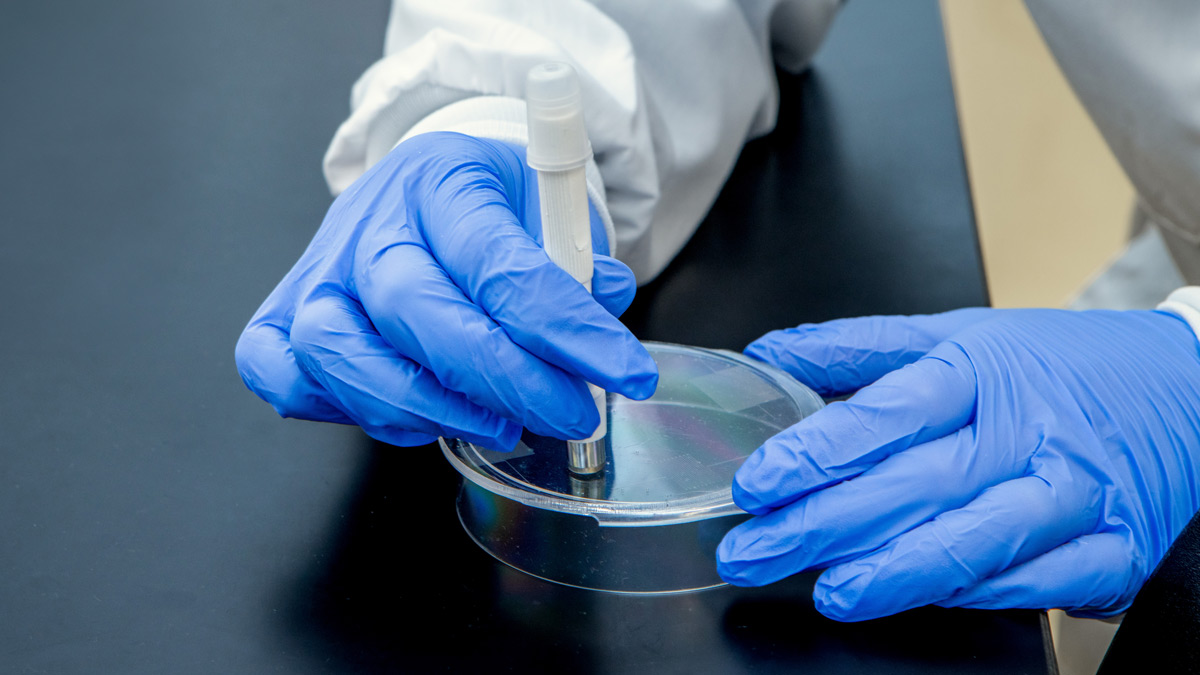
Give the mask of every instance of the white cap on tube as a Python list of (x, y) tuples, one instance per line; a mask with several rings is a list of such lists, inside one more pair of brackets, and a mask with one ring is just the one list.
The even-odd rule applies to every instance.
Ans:
[(530, 167), (540, 171), (563, 171), (586, 165), (593, 154), (583, 121), (582, 94), (575, 71), (568, 63), (550, 62), (533, 67), (527, 76), (526, 99), (528, 108), (529, 144), (527, 152), (527, 161)]

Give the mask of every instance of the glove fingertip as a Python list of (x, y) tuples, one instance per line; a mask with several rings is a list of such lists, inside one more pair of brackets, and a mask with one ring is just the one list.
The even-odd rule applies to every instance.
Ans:
[(718, 562), (717, 567), (718, 574), (723, 581), (734, 586), (745, 587), (757, 587), (763, 585), (758, 583), (750, 576), (745, 573), (745, 569), (738, 565), (734, 565)]
[(614, 258), (597, 254), (594, 258), (594, 269), (592, 285), (594, 299), (611, 314), (618, 317), (626, 311), (631, 304), (636, 294), (637, 286), (636, 279), (632, 271), (625, 264)]
[(779, 365), (778, 352), (779, 354), (779, 339), (784, 331), (772, 331), (760, 337), (752, 342), (744, 348), (743, 353), (748, 356), (757, 360), (774, 365)]
[(626, 291), (622, 288), (621, 291), (616, 293), (603, 293), (597, 290), (593, 296), (598, 304), (614, 317), (620, 317), (631, 305), (635, 295), (633, 290)]
[(820, 326), (803, 325), (793, 328), (770, 332), (747, 346), (743, 351), (747, 356), (782, 369), (802, 383), (810, 387), (823, 396), (837, 395), (859, 387), (862, 383), (855, 378), (844, 384), (836, 381), (835, 373), (841, 370), (854, 370), (843, 363), (834, 361), (828, 349), (828, 343), (815, 339), (822, 330)]
[(765, 504), (757, 495), (744, 487), (736, 475), (732, 487), (732, 497), (735, 505), (744, 511), (753, 515), (762, 515), (771, 511), (770, 507)]
[(876, 617), (864, 614), (859, 606), (857, 595), (845, 593), (844, 585), (838, 584), (832, 584), (828, 579), (829, 571), (819, 576), (813, 591), (813, 596), (814, 605), (817, 611), (828, 618), (841, 622), (854, 622)]
[(783, 501), (777, 493), (777, 467), (773, 467), (768, 460), (772, 453), (767, 444), (759, 448), (746, 459), (736, 472), (732, 484), (732, 495), (734, 503), (743, 510), (754, 515), (763, 515), (772, 511)]
[(644, 400), (650, 398), (657, 389), (659, 378), (658, 366), (645, 347), (632, 336), (628, 334), (626, 352), (628, 356), (621, 374), (611, 380), (606, 389), (613, 391), (633, 400)]
[(563, 439), (578, 439), (590, 436), (600, 423), (600, 413), (584, 382), (576, 380), (573, 388), (559, 390), (555, 399), (544, 399), (542, 405), (532, 405), (525, 408), (524, 426), (535, 434)]
[(596, 409), (596, 405), (591, 403), (591, 399), (589, 396), (587, 405), (585, 405), (582, 411), (582, 417), (577, 418), (569, 427), (563, 430), (566, 438), (571, 439), (576, 439), (589, 437), (597, 428), (600, 424), (600, 412)]
[(722, 541), (717, 550), (716, 557), (716, 569), (722, 580), (732, 585), (744, 587), (754, 587), (763, 585), (760, 581), (756, 579), (753, 573), (754, 567), (753, 563), (738, 559), (733, 554), (735, 535), (731, 532)]
[(627, 378), (621, 388), (620, 393), (630, 399), (639, 401), (648, 399), (654, 394), (657, 389), (659, 377), (657, 370), (650, 372), (643, 372)]
[(845, 606), (819, 593), (817, 589), (814, 589), (813, 596), (814, 606), (817, 611), (824, 616), (830, 619), (841, 622), (854, 622), (860, 620), (853, 612), (851, 608)]

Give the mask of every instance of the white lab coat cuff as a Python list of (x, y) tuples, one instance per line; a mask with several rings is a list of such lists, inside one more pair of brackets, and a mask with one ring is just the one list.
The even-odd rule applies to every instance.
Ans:
[(1161, 303), (1157, 306), (1158, 310), (1169, 312), (1186, 321), (1200, 340), (1200, 286), (1185, 286), (1174, 291)]
[[(396, 144), (420, 134), (437, 131), (448, 131), (515, 144), (524, 147), (528, 147), (528, 136), (525, 101), (519, 98), (503, 96), (477, 96), (453, 103), (434, 111), (412, 127)], [(605, 186), (594, 157), (588, 161), (585, 172), (589, 199), (595, 207), (604, 226), (611, 256), (617, 256), (617, 242), (614, 224), (606, 203)]]

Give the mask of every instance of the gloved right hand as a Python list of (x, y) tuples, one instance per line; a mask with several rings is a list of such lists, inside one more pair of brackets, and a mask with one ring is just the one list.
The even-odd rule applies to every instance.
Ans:
[(1059, 608), (1091, 616), (1111, 616), (1126, 609), (1170, 545), (1200, 508), (1200, 349), (1189, 323), (1167, 312), (966, 309), (932, 316), (861, 317), (773, 332), (747, 347), (747, 354), (781, 367), (826, 396), (858, 391), (847, 401), (834, 403), (765, 442), (738, 470), (731, 490), (736, 504), (758, 516), (732, 529), (718, 548), (718, 570), (732, 584), (759, 586), (807, 569), (825, 569), (812, 594), (818, 611), (840, 621), (860, 621), (927, 604), (977, 608)]
[(335, 200), (308, 249), (254, 315), (238, 342), (235, 359), (245, 384), (285, 417), (358, 424), (373, 437), (397, 445), (424, 445), (439, 436), (457, 437), (497, 449), (512, 449), (525, 426), (537, 434), (568, 438), (586, 438), (600, 421), (584, 380), (637, 400), (651, 396), (657, 384), (657, 366), (636, 338), (615, 318), (629, 306), (637, 287), (631, 270), (608, 255), (608, 240), (593, 212), (595, 259), (593, 294), (550, 261), (541, 247), (536, 173), (526, 167), (523, 147), (449, 132), (419, 135), (402, 143)]

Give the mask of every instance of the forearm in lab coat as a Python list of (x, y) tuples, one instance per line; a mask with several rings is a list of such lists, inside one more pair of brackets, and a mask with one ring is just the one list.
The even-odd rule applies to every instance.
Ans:
[(343, 190), (407, 134), (438, 128), (524, 143), (523, 90), (525, 75), (532, 66), (551, 59), (571, 62), (579, 72), (584, 90), (587, 124), (597, 163), (588, 180), (593, 197), (606, 204), (617, 256), (631, 266), (642, 283), (656, 276), (683, 246), (713, 202), (745, 141), (773, 129), (778, 102), (773, 62), (795, 71), (804, 67), (819, 45), (841, 0), (677, 0), (671, 3), (631, 0), (394, 0), (383, 58), (366, 71), (352, 90), (352, 113), (337, 131), (325, 159), (326, 176), (334, 193)]
[(1123, 0), (1027, 0), (1026, 4), (1062, 70), (1137, 191), (1140, 201), (1159, 227), (1184, 278), (1191, 284), (1200, 283), (1200, 4), (1192, 0), (1156, 0), (1152, 2), (1127, 2)]

